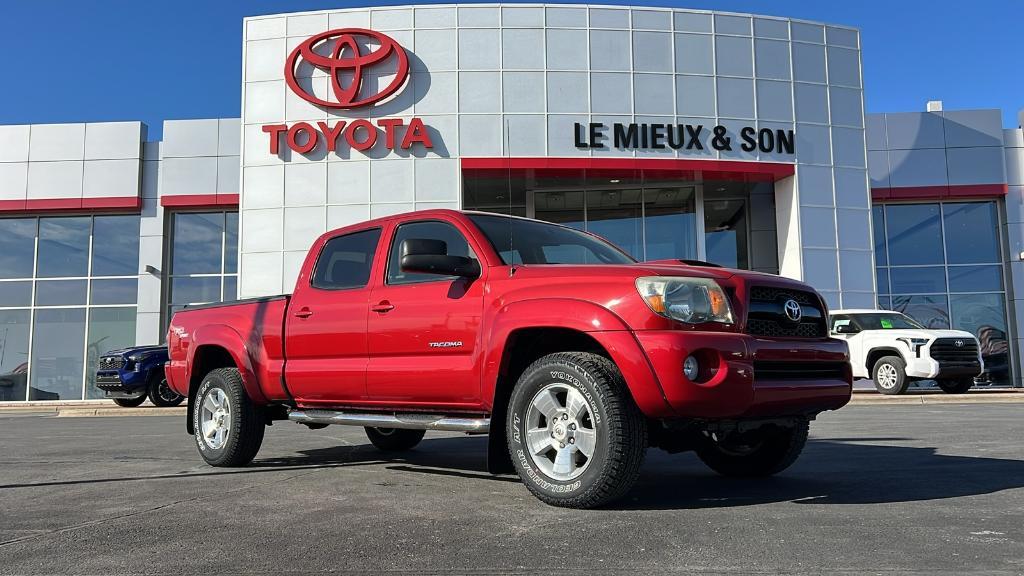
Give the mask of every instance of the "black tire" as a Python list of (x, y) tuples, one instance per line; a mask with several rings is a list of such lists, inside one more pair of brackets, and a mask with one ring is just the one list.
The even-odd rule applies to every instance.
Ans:
[[(209, 465), (217, 467), (234, 467), (246, 465), (255, 457), (262, 443), (265, 430), (265, 419), (261, 409), (253, 404), (246, 393), (239, 371), (234, 368), (220, 368), (212, 371), (205, 376), (197, 391), (190, 409), (195, 432), (194, 437), (201, 456)], [(218, 390), (226, 397), (229, 412), (226, 419), (230, 424), (221, 445), (217, 446), (211, 445), (204, 437), (201, 417), (204, 401)]]
[(974, 383), (973, 378), (961, 378), (959, 379), (946, 379), (938, 380), (937, 383), (942, 391), (949, 394), (963, 394), (968, 392), (973, 387)]
[[(902, 358), (895, 356), (886, 356), (879, 359), (875, 364), (872, 370), (872, 377), (877, 391), (883, 394), (890, 395), (899, 395), (905, 392), (910, 383), (906, 375), (906, 365)], [(890, 371), (890, 376), (895, 377), (895, 382), (891, 385), (886, 385), (880, 382), (880, 371), (888, 371), (893, 368), (895, 372), (894, 376)]]
[(365, 427), (366, 434), (371, 443), (377, 448), (383, 451), (395, 452), (406, 451), (411, 449), (418, 445), (425, 435), (425, 430), (386, 428)]
[(118, 406), (127, 408), (140, 406), (147, 398), (147, 394), (143, 394), (137, 398), (114, 398), (113, 400)]
[(185, 400), (185, 397), (178, 394), (172, 389), (168, 385), (166, 378), (162, 372), (151, 377), (148, 389), (148, 397), (153, 404), (158, 407), (171, 407), (179, 405)]
[[(609, 503), (625, 495), (635, 484), (648, 444), (646, 419), (635, 404), (617, 367), (608, 359), (592, 353), (567, 352), (551, 354), (537, 360), (522, 373), (511, 395), (506, 425), (508, 447), (515, 468), (525, 485), (541, 501), (554, 506), (587, 509)], [(561, 415), (551, 419), (542, 416), (545, 428), (550, 430), (550, 440), (541, 437), (541, 443), (550, 443), (550, 450), (556, 454), (571, 444), (576, 445), (569, 449), (570, 471), (563, 480), (545, 472), (539, 465), (543, 457), (552, 463), (555, 457), (531, 450), (528, 418), (545, 412), (531, 412), (530, 407), (544, 390), (549, 390), (557, 403), (561, 397), (558, 391), (565, 395), (562, 411), (568, 412), (568, 394), (584, 399), (587, 415), (576, 425), (577, 417), (565, 420), (574, 424), (561, 424)], [(576, 444), (576, 438), (583, 428), (588, 428), (590, 441)], [(585, 443), (592, 452), (588, 457), (582, 447)], [(576, 414), (584, 413), (581, 407)]]
[(747, 432), (738, 436), (731, 436), (717, 441), (710, 438), (697, 449), (697, 453), (701, 460), (713, 470), (725, 476), (738, 477), (762, 477), (774, 475), (786, 469), (796, 461), (805, 446), (808, 435), (809, 423), (804, 419), (793, 427), (765, 426), (758, 430)]

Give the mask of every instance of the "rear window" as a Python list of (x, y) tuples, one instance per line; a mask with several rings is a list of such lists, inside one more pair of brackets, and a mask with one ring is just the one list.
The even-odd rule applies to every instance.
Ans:
[(340, 236), (328, 240), (320, 254), (315, 265), (311, 286), (319, 289), (332, 290), (351, 289), (364, 287), (368, 284), (374, 256), (382, 231), (378, 228)]

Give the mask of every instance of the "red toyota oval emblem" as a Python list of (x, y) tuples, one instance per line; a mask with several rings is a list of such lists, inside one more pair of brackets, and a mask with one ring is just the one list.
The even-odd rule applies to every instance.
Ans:
[[(346, 28), (327, 31), (310, 37), (295, 48), (288, 57), (285, 64), (285, 79), (291, 90), (304, 100), (323, 107), (347, 109), (365, 106), (384, 100), (400, 90), (408, 77), (409, 69), (408, 57), (404, 49), (391, 37), (373, 30), (358, 28)], [(336, 99), (333, 101), (318, 97), (300, 85), (296, 78), (296, 69), (302, 61), (326, 72), (330, 78), (331, 88)], [(394, 80), (375, 93), (363, 94), (364, 75), (370, 72), (386, 74), (390, 70), (376, 70), (393, 55), (396, 63)], [(370, 44), (379, 44), (364, 54), (362, 50)], [(342, 74), (347, 76), (347, 86), (343, 81)]]

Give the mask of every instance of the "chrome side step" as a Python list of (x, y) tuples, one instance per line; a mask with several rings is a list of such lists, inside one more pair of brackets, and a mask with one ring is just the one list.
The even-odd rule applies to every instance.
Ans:
[(450, 431), (483, 434), (489, 432), (490, 418), (449, 417), (438, 415), (411, 413), (396, 414), (347, 412), (331, 410), (313, 409), (297, 409), (288, 412), (288, 419), (302, 424), (339, 425), (347, 425), (369, 427)]

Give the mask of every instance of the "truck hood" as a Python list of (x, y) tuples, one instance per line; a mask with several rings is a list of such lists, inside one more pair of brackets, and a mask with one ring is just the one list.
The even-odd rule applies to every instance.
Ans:
[(108, 351), (102, 354), (104, 356), (127, 356), (128, 354), (139, 353), (146, 353), (160, 351), (167, 352), (167, 347), (163, 345), (152, 345), (148, 346), (136, 346), (124, 348)]
[(564, 264), (540, 264), (516, 265), (516, 277), (586, 277), (603, 276), (609, 278), (651, 276), (678, 276), (706, 278), (725, 281), (735, 279), (740, 283), (753, 283), (765, 285), (784, 286), (800, 290), (813, 291), (813, 288), (802, 282), (777, 275), (722, 267), (687, 264), (681, 260), (659, 260), (629, 264), (600, 264), (586, 265)]
[(976, 340), (975, 336), (969, 332), (958, 330), (932, 329), (880, 329), (876, 330), (865, 330), (860, 333), (868, 337), (877, 336), (889, 339), (902, 338), (927, 338), (931, 339), (940, 338), (960, 338)]

